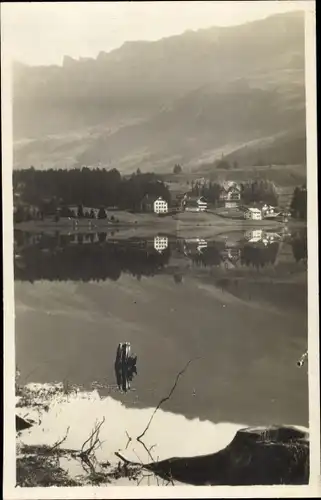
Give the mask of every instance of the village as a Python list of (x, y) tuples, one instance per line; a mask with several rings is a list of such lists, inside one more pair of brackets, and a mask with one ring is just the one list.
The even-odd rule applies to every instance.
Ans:
[(231, 181), (226, 181), (221, 184), (218, 202), (214, 203), (209, 202), (206, 197), (201, 195), (197, 196), (192, 191), (181, 193), (174, 193), (174, 199), (171, 206), (161, 197), (146, 197), (143, 203), (143, 211), (153, 212), (159, 215), (176, 212), (192, 212), (196, 213), (203, 212), (207, 212), (233, 219), (243, 219), (256, 221), (266, 219), (287, 221), (291, 214), (289, 210), (289, 206), (282, 208), (268, 204), (264, 201), (250, 204), (250, 206), (246, 206), (242, 199), (242, 188), (237, 182)]
[[(152, 215), (162, 218), (176, 218), (180, 215), (185, 214), (185, 220), (190, 213), (192, 225), (207, 224), (219, 218), (223, 220), (257, 222), (262, 220), (287, 223), (291, 217), (291, 197), (287, 198), (286, 202), (281, 206), (267, 202), (269, 196), (262, 195), (259, 201), (245, 200), (243, 194), (245, 186), (233, 181), (225, 181), (216, 186), (218, 192), (214, 200), (202, 194), (206, 181), (202, 180), (197, 182), (188, 190), (181, 189), (177, 190), (173, 189), (170, 183), (163, 183), (162, 187), (166, 190), (166, 195), (147, 193), (136, 203), (135, 208), (124, 208), (106, 205), (98, 207), (70, 204), (57, 204), (48, 209), (41, 211), (39, 206), (24, 201), (23, 196), (25, 185), (21, 182), (14, 191), (14, 217), (15, 225), (19, 227), (21, 222), (34, 221), (38, 223), (60, 226), (63, 222), (71, 224), (73, 228), (82, 227), (87, 220), (89, 228), (108, 224), (120, 226), (133, 224), (143, 225), (149, 222), (156, 222)], [(207, 215), (206, 223), (200, 214)], [(199, 213), (199, 217), (191, 216)], [(277, 195), (273, 199), (277, 200)]]

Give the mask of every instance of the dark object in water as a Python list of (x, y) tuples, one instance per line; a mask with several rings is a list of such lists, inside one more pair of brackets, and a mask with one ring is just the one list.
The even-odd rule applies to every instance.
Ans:
[(21, 431), (31, 427), (34, 423), (24, 419), (17, 415), (16, 416), (16, 431)]
[(297, 366), (300, 367), (302, 367), (306, 360), (308, 356), (308, 351), (306, 351), (300, 358), (297, 362)]
[(136, 365), (137, 361), (137, 356), (131, 356), (130, 354), (131, 348), (130, 343), (126, 342), (127, 343), (119, 343), (117, 350), (115, 364), (115, 372), (116, 376), (117, 384), (120, 390), (127, 392), (130, 388), (130, 383), (135, 375), (137, 374), (137, 369)]
[(144, 468), (167, 480), (175, 480), (194, 485), (261, 485), (294, 484), (299, 485), (308, 484), (309, 478), (309, 434), (293, 427), (268, 427), (246, 428), (238, 431), (230, 444), (224, 449), (214, 454), (183, 458), (173, 458), (144, 465)]

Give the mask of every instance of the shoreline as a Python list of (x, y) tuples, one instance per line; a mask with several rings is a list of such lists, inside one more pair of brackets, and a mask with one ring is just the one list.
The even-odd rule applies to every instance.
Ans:
[(198, 233), (199, 235), (208, 233), (212, 235), (226, 231), (238, 231), (254, 229), (272, 229), (276, 231), (283, 228), (292, 229), (302, 229), (307, 226), (306, 221), (296, 220), (290, 220), (288, 223), (275, 220), (266, 220), (254, 221), (233, 219), (213, 214), (188, 214), (184, 213), (175, 216), (160, 218), (151, 215), (146, 217), (146, 215), (138, 214), (134, 221), (127, 220), (116, 223), (108, 221), (87, 219), (79, 220), (77, 226), (68, 220), (60, 220), (59, 222), (49, 221), (27, 221), (14, 224), (14, 230), (36, 233), (43, 232), (58, 232), (62, 234), (75, 234), (79, 233), (86, 234), (103, 232), (126, 236), (141, 234), (153, 234), (162, 233), (171, 234)]

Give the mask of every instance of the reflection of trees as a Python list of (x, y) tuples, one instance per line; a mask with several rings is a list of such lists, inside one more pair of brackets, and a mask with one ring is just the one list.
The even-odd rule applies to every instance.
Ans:
[(193, 263), (198, 266), (205, 266), (203, 267), (212, 266), (218, 266), (221, 262), (222, 259), (220, 249), (215, 243), (210, 246), (208, 246), (201, 251), (190, 255), (190, 257)]
[(295, 235), (291, 242), (292, 249), (293, 255), (295, 259), (297, 262), (301, 260), (307, 259), (307, 236), (306, 231), (303, 233), (299, 233)]
[(245, 244), (241, 251), (241, 264), (244, 265), (257, 267), (255, 268), (263, 267), (268, 264), (275, 264), (275, 263), (279, 248), (279, 243), (274, 242), (265, 246), (260, 244), (254, 245), (249, 244)]
[[(241, 253), (241, 264), (246, 266), (263, 267), (268, 264), (273, 264), (275, 263), (279, 247), (279, 243), (272, 243), (266, 246), (263, 244), (259, 243), (255, 245), (251, 244), (246, 244), (240, 249)], [(210, 266), (219, 266), (222, 262), (226, 260), (226, 251), (225, 246), (217, 242), (205, 248), (200, 252), (196, 252), (189, 255), (195, 265), (207, 267)], [(236, 247), (232, 249), (235, 252)]]
[[(15, 267), (15, 279), (33, 281), (42, 279), (62, 281), (66, 280), (97, 281), (109, 279), (117, 281), (123, 272), (128, 273), (138, 278), (142, 276), (151, 276), (157, 274), (168, 262), (171, 250), (167, 249), (161, 254), (145, 246), (133, 245), (130, 241), (116, 242), (106, 242), (106, 233), (99, 238), (103, 242), (91, 243), (90, 238), (88, 243), (78, 244), (72, 244), (65, 239), (71, 237), (61, 236), (57, 238), (44, 235), (39, 243), (23, 247), (19, 252), (20, 258)], [(78, 236), (78, 242), (84, 240)]]
[(175, 273), (173, 276), (173, 277), (175, 284), (181, 284), (183, 282), (183, 278), (182, 274), (178, 273)]

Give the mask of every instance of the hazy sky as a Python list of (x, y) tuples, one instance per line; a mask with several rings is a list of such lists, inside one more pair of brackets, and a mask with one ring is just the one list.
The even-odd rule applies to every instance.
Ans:
[(7, 3), (1, 5), (2, 36), (4, 40), (6, 50), (10, 50), (12, 57), (28, 64), (61, 64), (64, 54), (75, 58), (82, 57), (96, 57), (100, 51), (109, 51), (118, 47), (128, 40), (153, 40), (181, 33), (189, 29), (198, 29), (213, 26), (220, 26), (238, 24), (265, 17), (275, 13), (301, 9), (310, 2), (269, 0), (271, 1), (226, 1), (222, 2), (216, 1), (195, 2), (191, 1), (167, 2), (158, 1), (148, 2), (77, 2)]

